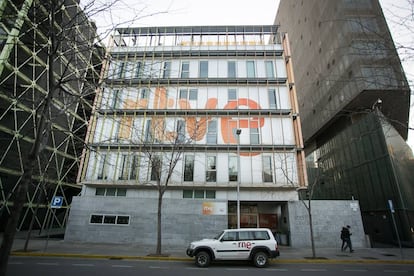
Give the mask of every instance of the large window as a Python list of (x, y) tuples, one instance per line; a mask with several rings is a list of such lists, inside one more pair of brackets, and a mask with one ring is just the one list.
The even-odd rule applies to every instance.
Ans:
[(247, 72), (247, 76), (248, 78), (252, 78), (256, 77), (255, 66), (255, 62), (253, 61), (246, 61)]
[(276, 109), (278, 108), (277, 103), (277, 97), (276, 90), (274, 89), (268, 89), (269, 104), (269, 108), (272, 109)]
[(163, 74), (163, 78), (170, 78), (171, 74), (171, 63), (170, 61), (166, 61), (165, 63), (164, 61)]
[(192, 155), (185, 155), (184, 170), (184, 181), (193, 181), (194, 179), (194, 156)]
[(199, 77), (202, 78), (207, 78), (208, 76), (208, 61), (200, 61), (199, 68)]
[(120, 167), (121, 168), (120, 173), (118, 177), (119, 180), (128, 180), (130, 175), (131, 165), (130, 160), (130, 156), (126, 154), (124, 154), (121, 156), (121, 160)]
[(142, 62), (138, 61), (137, 63), (136, 61), (136, 65), (134, 75), (135, 78), (139, 78), (142, 77), (143, 73), (144, 67)]
[(260, 140), (260, 137), (259, 128), (250, 128), (250, 142), (251, 144), (255, 144), (255, 145), (259, 144)]
[(119, 89), (114, 89), (113, 91), (112, 100), (110, 108), (115, 109), (123, 108), (122, 107), (122, 91)]
[(178, 143), (182, 143), (185, 142), (185, 121), (183, 120), (177, 120), (177, 130), (176, 128), (177, 136), (177, 141)]
[(107, 154), (101, 154), (100, 158), (99, 159), (98, 168), (98, 172), (97, 179), (100, 180), (107, 179), (107, 172)]
[(183, 61), (181, 65), (181, 78), (189, 78), (189, 73), (190, 65), (188, 61)]
[(229, 173), (229, 181), (237, 181), (238, 179), (238, 163), (237, 165), (238, 157), (236, 156), (229, 156), (229, 163), (228, 167)]
[(161, 179), (162, 167), (162, 160), (160, 156), (153, 156), (151, 160), (151, 171), (150, 180), (153, 181), (157, 181)]
[(265, 62), (266, 70), (266, 77), (270, 79), (271, 79), (275, 78), (274, 69), (274, 65), (273, 61), (267, 61)]
[(216, 156), (210, 155), (208, 155), (207, 158), (206, 178), (206, 182), (216, 182), (217, 173), (216, 160)]
[(118, 78), (124, 78), (126, 66), (126, 63), (122, 61), (122, 62), (119, 63), (117, 68), (116, 75), (115, 77)]
[(263, 182), (273, 182), (273, 179), (272, 160), (271, 156), (263, 156), (263, 161), (262, 159), (263, 165)]
[(229, 103), (231, 101), (237, 101), (237, 90), (233, 88), (229, 88), (231, 89), (228, 89), (228, 99)]
[(217, 142), (217, 120), (212, 120), (208, 122), (207, 133), (207, 144), (216, 144)]
[(234, 61), (228, 61), (227, 66), (227, 72), (228, 78), (236, 78), (236, 62)]

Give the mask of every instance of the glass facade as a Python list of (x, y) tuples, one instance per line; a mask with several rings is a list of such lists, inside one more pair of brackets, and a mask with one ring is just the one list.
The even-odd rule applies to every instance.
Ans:
[(359, 200), (366, 234), (370, 237), (372, 243), (396, 243), (397, 239), (393, 225), (388, 201), (392, 199), (400, 238), (406, 244), (411, 244), (414, 224), (414, 187), (411, 183), (414, 176), (414, 160), (411, 150), (392, 126), (385, 121), (383, 115), (379, 112), (372, 112), (344, 130), (328, 141), (307, 157), (307, 163), (309, 179), (309, 183), (316, 183), (313, 199), (328, 199), (345, 200), (354, 199)]

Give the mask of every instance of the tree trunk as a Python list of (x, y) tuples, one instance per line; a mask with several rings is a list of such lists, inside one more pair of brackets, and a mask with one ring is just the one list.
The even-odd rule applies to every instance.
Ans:
[(316, 258), (315, 244), (314, 241), (313, 224), (312, 218), (310, 201), (309, 200), (309, 205), (308, 212), (309, 218), (310, 236), (311, 242), (312, 254), (312, 258)]
[(163, 194), (160, 190), (159, 192), (158, 201), (157, 221), (157, 240), (156, 251), (156, 255), (161, 255), (162, 251), (161, 248), (162, 248), (161, 244), (162, 240), (162, 231), (161, 233), (162, 227), (162, 206)]

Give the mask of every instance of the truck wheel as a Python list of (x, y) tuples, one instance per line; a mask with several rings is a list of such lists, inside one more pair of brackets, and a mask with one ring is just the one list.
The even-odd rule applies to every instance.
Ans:
[(205, 251), (200, 251), (195, 257), (195, 264), (199, 267), (208, 267), (211, 261), (211, 258), (209, 254)]
[(253, 258), (253, 262), (256, 267), (261, 268), (265, 267), (267, 265), (268, 261), (268, 257), (266, 253), (260, 251), (256, 253), (255, 254)]

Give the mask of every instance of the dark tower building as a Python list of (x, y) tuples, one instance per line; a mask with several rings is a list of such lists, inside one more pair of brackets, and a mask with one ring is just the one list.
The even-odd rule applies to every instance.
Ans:
[[(309, 183), (318, 185), (316, 199), (359, 199), (366, 233), (370, 237), (372, 242), (396, 243), (398, 236), (407, 244), (412, 244), (412, 239), (414, 224), (414, 189), (409, 180), (412, 176), (413, 160), (411, 151), (403, 140), (407, 140), (410, 96), (410, 90), (380, 5), (377, 0), (343, 0), (339, 1), (319, 0), (281, 0), (275, 23), (280, 24), (282, 32), (287, 32), (290, 38), (292, 53), (295, 57), (294, 70), (302, 121), (302, 126), (310, 178)], [(315, 171), (321, 172), (322, 178), (312, 180)], [(392, 220), (394, 214), (399, 235), (395, 231)], [(389, 202), (392, 202), (395, 213), (390, 212)]]

